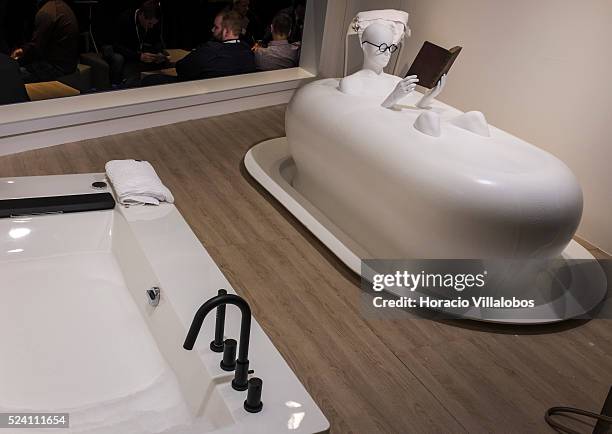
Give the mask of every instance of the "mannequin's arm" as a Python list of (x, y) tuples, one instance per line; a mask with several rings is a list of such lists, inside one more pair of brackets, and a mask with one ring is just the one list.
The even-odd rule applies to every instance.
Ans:
[(429, 108), (433, 100), (441, 93), (445, 86), (446, 82), (446, 74), (441, 77), (439, 82), (437, 83), (436, 87), (432, 88), (428, 93), (424, 95), (421, 100), (415, 105), (420, 108), (425, 109)]
[(396, 88), (392, 91), (390, 95), (383, 101), (382, 106), (386, 108), (392, 108), (396, 104), (402, 99), (414, 91), (419, 80), (416, 75), (412, 75), (405, 78), (397, 84)]

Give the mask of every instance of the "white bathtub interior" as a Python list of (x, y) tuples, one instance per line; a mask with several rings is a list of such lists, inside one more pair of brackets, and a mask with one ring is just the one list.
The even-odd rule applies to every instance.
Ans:
[[(234, 373), (220, 370), (221, 355), (208, 349), (214, 333), (214, 314), (207, 316), (194, 351), (185, 351), (182, 346), (189, 326), (198, 307), (222, 288), (235, 292), (223, 274), (195, 236), (174, 205), (122, 208), (108, 211), (0, 219), (0, 341), (3, 351), (0, 361), (0, 412), (70, 412), (70, 433), (123, 434), (155, 433), (192, 434), (205, 432), (266, 434), (272, 432), (312, 433), (328, 431), (330, 424), (255, 320), (252, 324), (249, 358), (256, 375), (264, 380), (263, 411), (257, 414), (247, 413), (242, 406), (247, 393), (234, 391), (230, 385)], [(4, 198), (22, 197), (24, 191), (41, 195), (86, 193), (92, 182), (105, 179), (101, 174), (0, 179), (0, 196)], [(239, 310), (227, 307), (225, 337), (238, 338), (240, 323)], [(161, 300), (156, 308), (148, 304), (145, 291), (156, 286), (161, 288)], [(41, 431), (19, 429), (23, 433)]]
[[(21, 411), (70, 412), (73, 429), (84, 430), (102, 428), (111, 432), (157, 432), (198, 423), (198, 432), (207, 431), (232, 423), (232, 417), (214, 387), (205, 395), (211, 381), (197, 356), (181, 349), (182, 332), (176, 315), (166, 302), (153, 312), (144, 301), (144, 289), (160, 284), (120, 213), (110, 211), (11, 219), (0, 221), (3, 250), (0, 254), (0, 270), (3, 302), (0, 306), (0, 339), (5, 349), (0, 360), (0, 411)], [(153, 335), (163, 338), (157, 343)]]

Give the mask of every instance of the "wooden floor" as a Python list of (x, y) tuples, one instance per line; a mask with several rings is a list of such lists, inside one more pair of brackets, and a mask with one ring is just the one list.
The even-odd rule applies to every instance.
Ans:
[(46, 175), (103, 171), (106, 160), (132, 158), (150, 161), (176, 197), (177, 206), (237, 291), (251, 302), (255, 316), (331, 422), (333, 433), (485, 432), (548, 433), (543, 411), (553, 405), (566, 405), (599, 411), (612, 381), (612, 321), (571, 322), (549, 327), (508, 328), (467, 322), (438, 322), (422, 319), (370, 320), (361, 315), (359, 280), (289, 214), (249, 178), (242, 165), (243, 156), (251, 146), (263, 140), (284, 135), (284, 105), (54, 147), (0, 158), (0, 176)]

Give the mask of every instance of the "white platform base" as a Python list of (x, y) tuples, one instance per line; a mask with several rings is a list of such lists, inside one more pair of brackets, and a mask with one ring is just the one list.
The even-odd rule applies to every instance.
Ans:
[[(245, 166), (250, 175), (270, 193), (349, 268), (357, 274), (361, 274), (362, 259), (368, 259), (373, 257), (361, 246), (354, 241), (295, 189), (291, 186), (297, 169), (291, 156), (287, 138), (283, 137), (262, 142), (249, 150), (244, 159)], [(545, 305), (538, 306), (536, 315), (533, 309), (529, 309), (524, 312), (520, 309), (472, 309), (462, 314), (463, 318), (481, 321), (515, 324), (539, 324), (556, 322), (581, 316), (596, 308), (607, 295), (607, 286), (604, 271), (599, 269), (592, 275), (571, 276), (576, 291), (566, 291), (556, 299)], [(573, 240), (563, 253), (563, 259), (582, 260), (593, 260), (594, 258), (587, 250)]]

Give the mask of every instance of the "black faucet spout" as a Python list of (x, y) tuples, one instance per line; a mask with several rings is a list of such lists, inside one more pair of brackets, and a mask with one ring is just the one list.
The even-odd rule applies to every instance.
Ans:
[(204, 320), (210, 312), (220, 306), (229, 304), (237, 306), (241, 312), (241, 322), (237, 364), (234, 380), (232, 382), (232, 387), (237, 390), (246, 390), (248, 386), (248, 367), (249, 365), (248, 354), (251, 324), (251, 310), (249, 304), (242, 298), (233, 294), (220, 294), (208, 300), (199, 308), (194, 317), (183, 346), (187, 350), (192, 350), (194, 346), (202, 326)]

